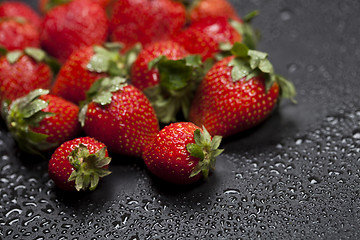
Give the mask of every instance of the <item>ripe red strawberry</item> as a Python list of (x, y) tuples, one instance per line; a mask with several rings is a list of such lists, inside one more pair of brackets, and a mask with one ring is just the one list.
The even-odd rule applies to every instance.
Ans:
[[(74, 0), (39, 0), (38, 3), (38, 7), (40, 11), (41, 12), (45, 14), (52, 8), (60, 4), (68, 3), (69, 2)], [(103, 8), (105, 9), (113, 0), (91, 0), (92, 2), (97, 3)]]
[(177, 32), (184, 26), (186, 17), (184, 5), (170, 0), (122, 0), (114, 3), (114, 7), (111, 19), (110, 27), (111, 29), (111, 39), (114, 41), (121, 42), (125, 45), (125, 49), (127, 49), (139, 41), (144, 46), (153, 42), (165, 39)]
[(169, 125), (162, 129), (143, 153), (143, 159), (149, 170), (158, 177), (169, 182), (177, 184), (189, 184), (197, 181), (202, 178), (207, 178), (210, 170), (214, 170), (216, 158), (223, 150), (218, 149), (221, 141), (221, 136), (215, 136), (212, 138), (205, 128), (201, 129), (193, 124), (188, 122), (177, 122)]
[(251, 20), (258, 14), (255, 10), (244, 17), (244, 22), (240, 22), (235, 20), (230, 20), (225, 17), (209, 17), (203, 18), (193, 23), (186, 29), (176, 35), (173, 39), (179, 43), (191, 54), (200, 54), (204, 60), (210, 58), (215, 58), (217, 54), (221, 51), (221, 44), (233, 45), (236, 42), (244, 42), (249, 48), (254, 49), (256, 46), (258, 39), (258, 35), (250, 25)]
[(153, 68), (149, 69), (149, 63), (155, 59), (161, 56), (166, 56), (170, 60), (177, 60), (181, 59), (185, 57), (189, 54), (181, 45), (173, 41), (169, 40), (164, 40), (151, 44), (143, 49), (139, 54), (136, 60), (133, 64), (131, 70), (131, 81), (133, 85), (141, 90), (158, 85), (160, 80), (159, 72), (157, 68)]
[(295, 90), (293, 85), (281, 76), (274, 74), (272, 65), (267, 58), (267, 54), (253, 50), (249, 50), (244, 44), (236, 43), (232, 49), (233, 56), (228, 57), (216, 63), (205, 76), (197, 91), (190, 110), (189, 120), (198, 125), (204, 125), (210, 133), (225, 137), (250, 128), (258, 124), (268, 117), (273, 110), (277, 102), (279, 96), (292, 99), (295, 94)]
[(54, 182), (57, 187), (67, 191), (94, 190), (97, 186), (100, 178), (107, 176), (111, 173), (108, 169), (108, 166), (112, 159), (108, 156), (108, 152), (104, 144), (90, 137), (83, 137), (81, 138), (77, 138), (66, 142), (56, 149), (51, 158), (48, 165), (48, 170), (49, 176)]
[(82, 108), (79, 117), (81, 123), (86, 134), (103, 142), (108, 146), (109, 151), (132, 156), (141, 156), (143, 150), (149, 143), (159, 130), (158, 122), (154, 110), (149, 101), (142, 92), (133, 86), (125, 84), (125, 79), (118, 77), (112, 78), (104, 78), (97, 81), (90, 89), (88, 93), (88, 99), (89, 103)]
[[(131, 61), (130, 53), (127, 55), (119, 55), (119, 48), (114, 44), (112, 44), (112, 48), (108, 48), (95, 45), (96, 46), (89, 46), (83, 47), (73, 52), (65, 63), (61, 68), (58, 74), (51, 93), (62, 97), (77, 104), (86, 99), (86, 93), (94, 82), (99, 79), (110, 76), (127, 75), (127, 68)], [(135, 52), (131, 52), (131, 54), (136, 54)], [(132, 58), (136, 58), (133, 55)]]
[(225, 18), (241, 21), (240, 17), (237, 14), (235, 10), (231, 4), (226, 0), (200, 0), (196, 1), (192, 1), (190, 5), (188, 7), (188, 15), (191, 22), (194, 22), (207, 17), (227, 17)]
[(227, 18), (222, 17), (212, 18), (214, 17), (209, 17), (200, 20), (192, 24), (186, 29), (177, 35), (174, 40), (178, 42), (189, 52), (193, 54), (200, 54), (204, 60), (208, 58), (212, 58), (217, 53), (220, 51), (219, 44), (222, 43), (231, 43), (231, 44), (242, 41), (242, 36), (231, 26)]
[(41, 21), (42, 21), (40, 17), (31, 7), (26, 4), (22, 2), (15, 2), (5, 1), (1, 3), (0, 4), (0, 18), (5, 17), (22, 17), (26, 19), (33, 24), (36, 28), (40, 28)]
[(107, 39), (108, 23), (105, 11), (100, 5), (89, 0), (77, 0), (65, 4), (57, 6), (52, 9), (45, 15), (40, 36), (41, 44), (46, 51), (63, 62), (68, 58), (73, 51), (85, 46), (88, 46), (96, 44), (101, 44)]
[(49, 90), (38, 89), (31, 92), (26, 96), (19, 98), (12, 102), (7, 111), (5, 107), (5, 119), (8, 127), (11, 133), (18, 143), (21, 149), (29, 153), (36, 154), (43, 151), (47, 151), (53, 149), (61, 144), (65, 141), (74, 137), (79, 133), (80, 127), (77, 119), (79, 107), (59, 97), (53, 95), (49, 95)]
[(201, 79), (202, 75), (201, 62), (200, 57), (190, 56), (184, 48), (174, 41), (167, 40), (154, 43), (150, 45), (141, 51), (133, 65), (131, 71), (131, 80), (133, 85), (144, 91), (152, 104), (156, 112), (160, 122), (167, 123), (171, 121), (176, 121), (176, 116), (181, 108), (185, 117), (187, 117), (188, 112), (192, 98), (198, 83)]
[(42, 88), (46, 89), (50, 88), (51, 81), (53, 74), (46, 62), (46, 56), (44, 52), (39, 49), (25, 48), (24, 52), (19, 50), (8, 52), (0, 58), (0, 104), (5, 100), (12, 101), (29, 93), (29, 92), (38, 88)]
[(14, 17), (4, 17), (0, 19), (0, 46), (10, 51), (19, 49), (23, 49), (26, 47), (40, 47), (39, 33), (37, 28), (32, 24), (24, 18)]

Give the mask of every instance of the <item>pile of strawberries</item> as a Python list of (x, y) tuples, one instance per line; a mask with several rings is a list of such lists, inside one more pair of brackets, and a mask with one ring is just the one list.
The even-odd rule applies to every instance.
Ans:
[(219, 148), (221, 139), (257, 125), (269, 116), (281, 97), (293, 99), (295, 93), (294, 86), (284, 78), (275, 73), (266, 53), (255, 50), (259, 34), (250, 27), (250, 21), (258, 12), (253, 12), (243, 18), (239, 17), (227, 0), (39, 0), (41, 16), (24, 3), (16, 2), (1, 2), (0, 7), (0, 99), (2, 116), (9, 130), (22, 150), (32, 154), (40, 154), (55, 150), (49, 162), (49, 175), (58, 187), (67, 190), (94, 190), (100, 179), (111, 173), (108, 169), (111, 159), (108, 152), (137, 157), (142, 157), (149, 170), (158, 177), (175, 184), (189, 184), (207, 177), (215, 166), (215, 159), (223, 150)]

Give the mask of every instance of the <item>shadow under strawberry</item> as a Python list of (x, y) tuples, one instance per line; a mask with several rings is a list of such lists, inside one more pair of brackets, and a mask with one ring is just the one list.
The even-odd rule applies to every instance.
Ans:
[(202, 192), (205, 192), (210, 193), (212, 188), (213, 188), (213, 184), (214, 184), (219, 180), (215, 173), (212, 173), (210, 177), (206, 180), (202, 180), (195, 182), (191, 184), (183, 185), (179, 185), (164, 181), (148, 171), (147, 177), (148, 176), (150, 181), (149, 185), (153, 187), (156, 192), (163, 196), (172, 198), (177, 199), (182, 195), (186, 195), (190, 193), (195, 193), (199, 191), (200, 188)]
[(284, 117), (282, 113), (276, 109), (271, 115), (270, 117), (258, 125), (250, 129), (243, 131), (231, 136), (224, 138), (222, 143), (227, 153), (240, 153), (244, 151), (254, 150), (254, 146), (256, 146), (256, 151), (264, 151), (265, 149), (274, 148), (275, 146), (283, 141), (284, 137), (294, 135), (297, 131), (298, 128), (295, 122), (291, 119)]

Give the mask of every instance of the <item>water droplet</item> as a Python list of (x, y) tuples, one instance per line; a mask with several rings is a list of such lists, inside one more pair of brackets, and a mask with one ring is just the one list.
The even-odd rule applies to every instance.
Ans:
[(306, 68), (308, 72), (314, 72), (315, 71), (317, 67), (314, 65), (310, 64), (309, 66), (308, 64)]
[(290, 20), (293, 14), (292, 11), (291, 11), (288, 9), (283, 9), (280, 14), (280, 17), (282, 21), (286, 21)]
[(10, 215), (14, 213), (20, 214), (24, 211), (23, 210), (16, 208), (14, 208), (12, 209), (5, 214), (5, 217), (9, 217)]
[(317, 184), (321, 182), (321, 180), (319, 178), (315, 177), (311, 176), (313, 177), (309, 177), (308, 180), (309, 180), (311, 184)]
[(287, 68), (288, 72), (291, 73), (295, 72), (298, 68), (297, 64), (293, 63), (292, 63), (288, 65)]
[(226, 189), (224, 192), (224, 194), (240, 194), (240, 191), (236, 189)]
[(353, 134), (353, 138), (358, 139), (360, 139), (360, 129), (358, 129), (354, 131)]
[(73, 227), (73, 225), (71, 224), (65, 223), (61, 225), (62, 228), (69, 229)]

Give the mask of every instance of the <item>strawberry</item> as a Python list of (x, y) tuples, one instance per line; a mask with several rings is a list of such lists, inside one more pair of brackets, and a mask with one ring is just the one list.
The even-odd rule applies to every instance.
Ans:
[(41, 19), (39, 15), (29, 6), (26, 4), (22, 2), (15, 2), (5, 1), (1, 3), (0, 4), (0, 18), (5, 17), (22, 17), (29, 21), (31, 23), (37, 28), (40, 29)]
[(25, 48), (24, 51), (17, 50), (9, 52), (3, 51), (4, 56), (0, 57), (0, 104), (5, 100), (12, 101), (29, 93), (29, 92), (38, 88), (42, 88), (46, 89), (50, 88), (51, 80), (53, 75), (51, 70), (47, 63), (49, 59), (44, 52), (39, 49), (31, 48)]
[(86, 93), (94, 82), (99, 79), (110, 76), (117, 76), (119, 75), (124, 76), (128, 75), (126, 68), (131, 64), (132, 59), (134, 59), (136, 55), (135, 49), (131, 52), (125, 55), (119, 55), (119, 46), (113, 43), (109, 43), (103, 47), (96, 45), (83, 47), (73, 52), (61, 68), (52, 89), (52, 94), (62, 97), (77, 104), (86, 99)]
[(180, 109), (182, 109), (183, 115), (187, 117), (188, 112), (192, 98), (198, 83), (201, 79), (202, 75), (201, 60), (199, 56), (190, 56), (180, 45), (175, 42), (167, 40), (154, 43), (150, 45), (141, 51), (138, 57), (132, 66), (131, 73), (132, 84), (142, 90), (143, 90), (151, 102), (156, 112), (160, 122), (167, 123), (171, 121), (176, 121), (176, 116)]
[(175, 42), (170, 40), (166, 40), (153, 43), (141, 50), (136, 60), (133, 64), (131, 68), (131, 81), (133, 85), (141, 90), (158, 85), (160, 80), (159, 73), (157, 68), (153, 68), (149, 69), (149, 63), (155, 59), (161, 56), (166, 56), (170, 60), (177, 60), (181, 59), (185, 57), (189, 54), (182, 46)]
[(226, 18), (222, 17), (212, 18), (214, 17), (208, 17), (192, 24), (186, 29), (177, 35), (174, 40), (181, 44), (187, 51), (193, 54), (200, 54), (204, 60), (208, 58), (214, 57), (214, 54), (220, 52), (219, 45), (221, 43), (234, 43), (242, 40), (242, 36), (232, 27)]
[[(64, 4), (69, 2), (73, 0), (39, 0), (38, 3), (38, 7), (40, 11), (41, 12), (45, 14), (51, 9), (56, 6), (60, 4)], [(113, 0), (90, 0), (93, 2), (98, 4), (103, 8), (105, 9)]]
[(79, 114), (79, 119), (86, 134), (99, 140), (105, 143), (111, 152), (133, 156), (141, 156), (143, 150), (157, 133), (159, 129), (158, 122), (154, 111), (149, 101), (141, 91), (133, 86), (125, 83), (125, 79), (117, 77), (111, 78), (102, 78), (95, 82), (88, 92), (88, 104), (84, 105)]
[(210, 170), (214, 170), (216, 158), (223, 150), (218, 148), (221, 141), (221, 136), (215, 136), (212, 138), (205, 128), (201, 129), (192, 123), (186, 122), (177, 122), (169, 125), (162, 129), (143, 153), (143, 159), (147, 167), (153, 174), (162, 179), (175, 184), (189, 184), (197, 181), (202, 178), (207, 178)]
[(63, 142), (72, 138), (78, 134), (80, 127), (77, 118), (79, 108), (75, 105), (59, 97), (48, 94), (50, 90), (36, 89), (25, 96), (17, 99), (11, 103), (9, 107), (4, 109), (5, 120), (10, 131), (18, 143), (21, 149), (29, 153), (36, 154), (53, 149), (63, 143)]
[(23, 49), (26, 47), (39, 47), (40, 45), (39, 33), (37, 28), (27, 20), (21, 17), (4, 17), (0, 19), (0, 47), (5, 48), (10, 51), (14, 50)]
[(125, 49), (127, 49), (139, 41), (144, 46), (153, 42), (165, 39), (177, 32), (184, 26), (186, 17), (184, 5), (170, 0), (119, 0), (114, 3), (113, 11), (110, 23), (111, 35), (111, 40), (121, 42), (125, 45)]
[(189, 120), (198, 125), (204, 125), (210, 133), (225, 137), (250, 128), (258, 124), (268, 117), (273, 110), (278, 100), (279, 96), (293, 99), (295, 92), (293, 84), (289, 82), (281, 76), (274, 73), (273, 68), (265, 53), (253, 50), (249, 50), (244, 44), (235, 43), (231, 51), (234, 56), (229, 56), (218, 62), (211, 68), (199, 86), (190, 110)]
[(107, 169), (112, 159), (108, 156), (108, 152), (104, 144), (90, 137), (81, 137), (66, 142), (56, 149), (51, 158), (48, 165), (48, 170), (49, 176), (54, 182), (57, 187), (67, 191), (94, 190), (97, 186), (100, 179), (112, 173)]
[(197, 21), (203, 18), (210, 17), (225, 17), (227, 18), (236, 20), (241, 21), (240, 17), (237, 14), (235, 10), (231, 4), (226, 0), (199, 0), (193, 1), (189, 4), (188, 5), (186, 0), (182, 0), (183, 2), (187, 7), (187, 11), (189, 20), (193, 22)]
[(200, 54), (204, 60), (209, 58), (213, 58), (221, 51), (220, 44), (233, 44), (236, 42), (243, 42), (251, 48), (255, 48), (258, 36), (250, 26), (249, 23), (254, 16), (256, 16), (257, 12), (252, 12), (245, 18), (246, 22), (241, 22), (234, 20), (229, 20), (224, 17), (209, 17), (203, 18), (196, 22), (192, 23), (189, 27), (178, 34), (173, 39), (179, 43), (191, 54)]
[(107, 39), (108, 23), (105, 11), (99, 4), (86, 0), (77, 0), (61, 5), (57, 6), (52, 9), (45, 15), (42, 26), (40, 37), (42, 47), (50, 54), (57, 58), (63, 63), (70, 55), (73, 51), (85, 46), (89, 46), (97, 44), (101, 44)]

